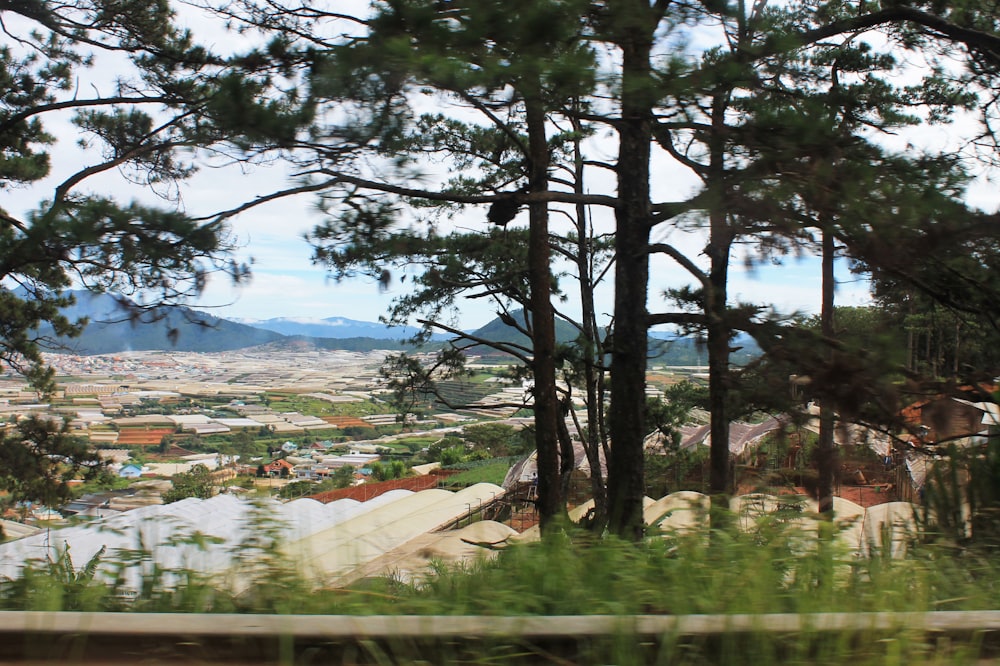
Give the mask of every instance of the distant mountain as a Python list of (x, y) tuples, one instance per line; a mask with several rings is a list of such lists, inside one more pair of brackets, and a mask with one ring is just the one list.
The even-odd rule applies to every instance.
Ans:
[[(89, 321), (82, 334), (75, 338), (55, 338), (58, 347), (50, 351), (88, 355), (127, 351), (166, 350), (211, 352), (232, 350), (269, 343), (283, 338), (280, 334), (233, 322), (180, 306), (159, 310), (156, 317), (145, 316), (146, 321), (131, 319), (129, 311), (121, 306), (113, 296), (81, 290), (71, 291), (77, 302), (61, 311), (72, 321), (85, 316)], [(50, 326), (44, 324), (38, 331), (45, 336), (54, 337)]]
[[(39, 334), (56, 340), (58, 347), (51, 351), (88, 355), (130, 351), (169, 350), (203, 352), (227, 351), (268, 344), (283, 348), (339, 349), (358, 351), (413, 349), (402, 341), (416, 332), (414, 327), (394, 327), (336, 317), (325, 319), (278, 318), (255, 322), (226, 320), (181, 306), (161, 310), (156, 321), (132, 321), (129, 311), (112, 296), (84, 291), (71, 291), (78, 302), (62, 311), (71, 321), (85, 316), (91, 321), (78, 338), (55, 338), (49, 325), (40, 326)], [(693, 338), (660, 339), (663, 333), (653, 332), (650, 337), (649, 354), (652, 363), (672, 365), (704, 365), (706, 355)], [(527, 345), (527, 339), (498, 317), (471, 334), (480, 338)], [(740, 337), (734, 345), (743, 348), (733, 354), (733, 363), (742, 364), (761, 353), (750, 338)], [(578, 331), (565, 321), (556, 321), (557, 342), (568, 343), (576, 339)], [(470, 353), (506, 360), (510, 359), (485, 346), (470, 348)], [(512, 314), (523, 321), (522, 313)]]
[(265, 347), (277, 350), (309, 351), (322, 350), (338, 350), (360, 352), (366, 352), (378, 350), (401, 351), (413, 351), (417, 349), (426, 350), (426, 348), (417, 348), (401, 340), (370, 338), (372, 337), (352, 338), (319, 338), (299, 336), (283, 336), (277, 341), (268, 343)]
[[(284, 348), (338, 349), (357, 351), (383, 349), (402, 350), (410, 347), (400, 340), (416, 332), (414, 328), (390, 328), (384, 325), (337, 318), (322, 320), (273, 319), (263, 323), (276, 322), (274, 327), (280, 327), (280, 322), (288, 322), (287, 332), (217, 317), (182, 306), (158, 309), (155, 317), (148, 314), (137, 320), (111, 295), (76, 290), (70, 292), (77, 302), (61, 311), (72, 321), (85, 317), (90, 321), (80, 336), (75, 338), (56, 338), (50, 325), (41, 326), (38, 333), (55, 341), (49, 351), (86, 355), (138, 351), (165, 350), (204, 352), (228, 351), (269, 344)], [(309, 335), (297, 332), (296, 323), (304, 326), (315, 334)]]
[(241, 319), (232, 320), (243, 324), (289, 336), (301, 336), (315, 338), (331, 338), (335, 339), (354, 338), (372, 338), (382, 340), (398, 340), (411, 338), (419, 332), (418, 328), (409, 326), (399, 327), (391, 327), (378, 323), (360, 321), (339, 317), (331, 317), (326, 319), (281, 317), (263, 320)]
[[(648, 340), (648, 355), (651, 363), (676, 366), (703, 365), (707, 363), (707, 353), (694, 337), (678, 337), (674, 334), (655, 331), (650, 333)], [(498, 317), (471, 334), (476, 337), (489, 340), (518, 344), (528, 346), (528, 338), (504, 322)], [(739, 336), (733, 346), (742, 347), (731, 355), (731, 359), (734, 364), (741, 365), (760, 355), (760, 349), (750, 336)], [(556, 343), (568, 343), (573, 341), (580, 335), (576, 328), (563, 320), (556, 320)], [(469, 352), (488, 357), (500, 357), (504, 355), (484, 345), (480, 345), (470, 348)], [(520, 310), (512, 313), (517, 322), (524, 323), (523, 315)]]
[[(661, 331), (650, 331), (649, 336), (650, 340), (649, 351), (651, 361), (658, 364), (681, 366), (707, 365), (707, 349), (692, 336), (679, 337), (675, 334)], [(760, 347), (751, 336), (744, 334), (739, 334), (730, 346), (733, 350), (730, 355), (731, 362), (736, 365), (744, 365), (762, 354)]]
[[(528, 338), (513, 327), (507, 324), (498, 316), (472, 333), (476, 337), (488, 340), (529, 346)], [(564, 343), (573, 341), (578, 337), (579, 333), (575, 327), (563, 320), (556, 319), (555, 325), (557, 342)], [(522, 310), (512, 311), (512, 318), (523, 327), (525, 319)], [(473, 353), (486, 353), (485, 349), (477, 347)]]

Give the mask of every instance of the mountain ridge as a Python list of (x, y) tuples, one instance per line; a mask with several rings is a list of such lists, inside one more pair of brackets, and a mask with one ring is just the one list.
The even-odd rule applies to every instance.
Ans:
[[(202, 352), (232, 351), (262, 345), (366, 352), (377, 350), (403, 351), (415, 348), (405, 340), (418, 330), (413, 327), (391, 327), (378, 323), (360, 321), (338, 316), (321, 319), (302, 317), (280, 317), (252, 322), (218, 317), (182, 305), (151, 312), (153, 321), (138, 319), (113, 296), (85, 291), (71, 291), (77, 303), (61, 311), (72, 320), (85, 317), (91, 321), (78, 338), (57, 338), (48, 324), (39, 328), (39, 334), (51, 338), (56, 346), (49, 345), (46, 351), (91, 355), (132, 351), (153, 351), (164, 350)], [(652, 361), (672, 365), (701, 365), (704, 359), (704, 352), (694, 337), (664, 339), (668, 335), (661, 332), (650, 332), (649, 356)], [(524, 335), (508, 325), (499, 317), (472, 332), (475, 337), (528, 346), (528, 340)], [(556, 325), (557, 340), (561, 345), (570, 343), (578, 337), (577, 329), (563, 320)], [(510, 363), (511, 357), (483, 345), (476, 345), (469, 349), (470, 353)], [(750, 340), (741, 351), (733, 355), (733, 362), (740, 365), (761, 352)], [(426, 350), (447, 337), (439, 336), (422, 348)], [(326, 336), (304, 335), (302, 330), (326, 332)], [(523, 313), (515, 312), (513, 318), (524, 323)], [(273, 329), (282, 327), (287, 333)]]
[[(51, 341), (45, 345), (48, 352), (88, 355), (134, 351), (151, 351), (164, 350), (202, 352), (232, 351), (267, 344), (297, 345), (310, 344), (318, 348), (369, 351), (375, 349), (403, 349), (413, 347), (403, 342), (404, 335), (384, 332), (392, 329), (381, 324), (357, 322), (361, 327), (330, 327), (326, 330), (339, 332), (344, 335), (321, 337), (282, 333), (216, 316), (181, 305), (151, 310), (138, 317), (114, 296), (82, 290), (70, 290), (76, 303), (61, 310), (62, 314), (72, 321), (86, 317), (89, 321), (80, 335), (74, 338), (55, 336), (51, 326), (44, 323), (38, 330), (39, 335)], [(382, 335), (359, 335), (357, 330), (368, 330)]]
[(390, 326), (380, 323), (361, 321), (339, 316), (323, 318), (297, 317), (279, 317), (264, 319), (229, 318), (230, 321), (290, 336), (297, 336), (340, 339), (347, 338), (369, 338), (395, 340), (408, 339), (419, 333), (420, 329), (412, 326)]

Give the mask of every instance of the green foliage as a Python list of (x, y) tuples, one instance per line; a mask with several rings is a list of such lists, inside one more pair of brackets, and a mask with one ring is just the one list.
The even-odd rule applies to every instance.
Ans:
[(960, 449), (953, 445), (935, 459), (929, 470), (924, 488), (923, 518), (942, 540), (959, 548), (988, 553), (1000, 543), (1000, 440), (993, 434), (984, 444), (966, 449)]
[(25, 568), (21, 577), (4, 583), (1, 589), (6, 600), (13, 603), (8, 608), (39, 611), (90, 611), (103, 610), (108, 602), (111, 591), (104, 581), (97, 579), (98, 567), (106, 553), (103, 547), (84, 565), (78, 570), (73, 562), (69, 549), (64, 548), (44, 561), (31, 564)]
[(444, 437), (427, 447), (425, 454), (426, 462), (441, 462), (442, 466), (452, 465), (457, 463), (464, 459), (468, 452), (464, 440), (456, 437)]
[[(877, 301), (877, 308), (887, 327), (895, 331), (898, 342), (897, 355), (902, 366), (933, 378), (950, 378), (965, 381), (990, 380), (1000, 368), (1000, 363), (994, 343), (996, 328), (991, 306), (976, 301), (982, 298), (991, 298), (992, 289), (986, 285), (994, 270), (985, 258), (979, 266), (959, 266), (957, 261), (946, 267), (943, 259), (931, 256), (928, 261), (938, 267), (933, 274), (960, 274), (966, 283), (979, 283), (974, 294), (947, 283), (936, 288), (950, 295), (945, 302), (910, 286), (905, 281), (883, 274), (878, 275), (874, 291)], [(964, 249), (954, 250), (958, 253), (976, 253), (971, 244), (988, 251), (989, 243), (982, 240), (976, 240)]]
[(391, 413), (384, 404), (374, 400), (366, 400), (353, 402), (335, 403), (305, 396), (295, 393), (270, 392), (263, 397), (268, 402), (273, 402), (273, 407), (278, 408), (282, 411), (295, 411), (316, 416), (334, 415), (341, 416), (360, 416)]
[(438, 441), (439, 437), (431, 435), (427, 436), (420, 436), (408, 437), (404, 439), (397, 439), (388, 443), (390, 447), (394, 449), (395, 452), (399, 453), (404, 451), (412, 454), (416, 454)]
[(459, 462), (448, 466), (449, 469), (458, 469), (463, 470), (445, 478), (443, 483), (450, 487), (464, 487), (479, 483), (490, 483), (500, 486), (504, 480), (512, 465), (520, 459), (518, 456), (513, 458), (493, 458), (480, 460)]
[(73, 495), (68, 482), (75, 479), (90, 481), (103, 479), (108, 475), (107, 471), (96, 452), (90, 449), (86, 441), (72, 434), (68, 422), (58, 424), (33, 416), (18, 423), (16, 428), (5, 433), (0, 441), (0, 488), (10, 493), (10, 500), (39, 502), (49, 506), (59, 506)]
[[(246, 519), (244, 541), (233, 550), (233, 572), (222, 579), (208, 579), (190, 570), (167, 571), (141, 543), (134, 553), (100, 553), (78, 569), (66, 551), (49, 561), (31, 563), (17, 579), (0, 581), (0, 609), (299, 614), (550, 616), (605, 614), (620, 617), (636, 614), (691, 615), (699, 614), (857, 612), (992, 609), (1000, 574), (994, 557), (953, 558), (938, 546), (919, 543), (905, 559), (861, 559), (836, 544), (829, 533), (806, 549), (793, 520), (763, 518), (751, 529), (658, 535), (634, 544), (611, 537), (598, 539), (567, 526), (542, 543), (506, 542), (496, 559), (452, 568), (439, 563), (427, 578), (409, 584), (390, 577), (339, 590), (317, 589), (301, 576), (282, 551), (284, 529), (263, 506)], [(863, 633), (837, 632), (825, 639), (810, 632), (759, 635), (721, 632), (714, 648), (737, 650), (725, 658), (710, 658), (710, 644), (665, 642), (652, 657), (623, 628), (621, 637), (628, 645), (621, 651), (588, 639), (577, 656), (607, 649), (594, 663), (649, 663), (653, 656), (682, 664), (770, 662), (775, 655), (795, 653), (811, 660), (820, 649), (825, 663), (885, 663), (890, 655), (899, 663), (943, 663), (933, 645), (917, 639), (910, 645), (904, 634), (877, 641)], [(448, 662), (436, 649), (395, 643), (396, 656), (405, 661), (421, 655), (436, 663)], [(127, 589), (122, 572), (130, 565), (140, 565), (145, 572), (138, 590)], [(460, 663), (490, 662), (496, 653), (476, 645)], [(962, 645), (974, 656), (981, 646), (956, 636), (945, 644)], [(536, 655), (531, 646), (520, 643), (517, 655), (551, 660), (553, 654)], [(205, 535), (179, 535), (179, 541), (195, 541)]]
[(293, 499), (313, 494), (320, 491), (320, 484), (314, 481), (308, 480), (294, 481), (285, 485), (278, 490), (278, 497), (285, 499)]
[(378, 429), (368, 426), (352, 426), (354, 425), (342, 428), (342, 433), (349, 438), (353, 440), (365, 440), (377, 438), (380, 435)]
[[(680, 614), (717, 613), (754, 613), (928, 609), (944, 601), (951, 608), (992, 607), (989, 595), (951, 565), (940, 568), (932, 549), (906, 561), (860, 561), (828, 543), (802, 553), (788, 524), (763, 522), (755, 533), (714, 533), (711, 538), (719, 547), (706, 550), (703, 534), (649, 540), (635, 546), (610, 539), (596, 540), (570, 533), (546, 542), (506, 547), (497, 562), (468, 571), (446, 572), (429, 580), (425, 586), (414, 590), (412, 598), (399, 604), (400, 610), (415, 608), (459, 614), (491, 614), (501, 607), (505, 613), (530, 615), (659, 613)], [(996, 580), (996, 566), (985, 563), (975, 576), (989, 586)], [(968, 598), (948, 597), (951, 592), (972, 594)]]
[(74, 497), (79, 497), (87, 494), (110, 490), (119, 490), (126, 489), (136, 481), (133, 479), (123, 478), (106, 471), (93, 479), (84, 482), (79, 484), (74, 484), (72, 491)]
[[(353, 484), (355, 468), (351, 466), (341, 466), (333, 471), (329, 477), (320, 481), (306, 480), (294, 481), (285, 485), (278, 490), (278, 496), (283, 499), (293, 499), (313, 495), (332, 490), (347, 488)], [(383, 468), (380, 474), (394, 474), (398, 472), (398, 476), (387, 478), (398, 478), (406, 473), (404, 465), (400, 473), (397, 464), (393, 463)], [(372, 472), (374, 477), (375, 472), (373, 468)]]
[(251, 458), (263, 455), (266, 451), (266, 446), (261, 442), (248, 430), (244, 429), (237, 432), (233, 435), (230, 445), (233, 453), (239, 456), (240, 461), (244, 463), (249, 462)]
[(345, 465), (338, 468), (331, 474), (331, 478), (326, 483), (330, 483), (334, 489), (346, 488), (352, 485), (354, 481), (355, 468), (349, 465)]
[[(160, 320), (168, 313), (157, 306), (178, 304), (202, 291), (210, 274), (223, 273), (238, 282), (248, 276), (248, 267), (232, 259), (224, 215), (199, 217), (179, 210), (178, 185), (197, 171), (192, 157), (200, 148), (244, 160), (231, 149), (255, 150), (264, 135), (285, 139), (312, 116), (310, 108), (290, 87), (279, 93), (273, 85), (271, 61), (235, 56), (229, 59), (194, 43), (190, 32), (178, 25), (171, 3), (128, 0), (98, 0), (94, 2), (14, 3), (3, 7), (9, 39), (0, 49), (0, 188), (32, 186), (52, 188), (39, 193), (34, 211), (0, 210), (0, 313), (4, 322), (0, 343), (0, 359), (44, 390), (51, 390), (51, 379), (39, 352), (52, 334), (63, 341), (79, 332), (87, 322), (59, 314), (74, 299), (59, 293), (71, 286), (130, 298), (126, 320)], [(118, 172), (124, 185), (137, 185), (162, 198), (162, 206), (116, 200), (87, 187), (92, 178)], [(77, 131), (59, 134), (88, 152), (85, 168), (53, 173), (51, 154), (61, 148), (46, 126), (68, 120)], [(167, 340), (176, 338), (177, 321), (165, 325)], [(103, 75), (114, 70), (113, 82)]]
[(401, 478), (412, 473), (406, 464), (399, 460), (395, 460), (384, 464), (380, 461), (376, 461), (369, 466), (372, 481), (383, 481)]
[(523, 454), (531, 444), (522, 437), (521, 431), (509, 425), (500, 423), (483, 423), (465, 427), (462, 432), (462, 439), (471, 446), (474, 451), (482, 451), (495, 458)]
[(649, 433), (657, 432), (661, 434), (664, 439), (665, 445), (669, 448), (678, 446), (680, 442), (680, 432), (679, 427), (687, 422), (690, 408), (679, 402), (650, 397), (646, 401), (646, 408), (645, 412), (646, 418), (645, 430)]
[(258, 504), (247, 516), (244, 526), (244, 539), (233, 551), (235, 579), (245, 591), (236, 601), (239, 611), (289, 614), (303, 611), (303, 598), (309, 595), (306, 581), (298, 574), (281, 549), (284, 542), (284, 525), (274, 518), (272, 511), (263, 504)]
[(171, 489), (162, 494), (163, 503), (167, 504), (191, 497), (206, 499), (212, 497), (215, 493), (215, 484), (212, 478), (212, 473), (205, 465), (194, 465), (189, 472), (176, 474), (171, 479), (173, 485)]
[(692, 449), (668, 449), (667, 453), (649, 453), (644, 457), (645, 483), (645, 493), (647, 497), (660, 498), (670, 493), (686, 490), (704, 493), (708, 491), (707, 476), (701, 471), (707, 466), (708, 452), (706, 447), (700, 446)]

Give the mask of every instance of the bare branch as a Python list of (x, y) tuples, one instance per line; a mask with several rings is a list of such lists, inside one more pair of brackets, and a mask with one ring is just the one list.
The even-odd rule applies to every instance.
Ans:
[(650, 326), (667, 324), (674, 325), (681, 325), (704, 326), (706, 319), (705, 315), (697, 313), (650, 313), (647, 317), (647, 324)]
[(440, 322), (421, 319), (417, 321), (422, 325), (439, 329), (452, 334), (463, 340), (469, 341), (486, 346), (511, 355), (526, 365), (530, 365), (532, 350), (527, 347), (513, 343), (498, 342), (493, 340), (489, 340), (463, 331)]
[(136, 97), (116, 96), (114, 97), (87, 99), (75, 99), (47, 104), (41, 104), (12, 115), (0, 123), (0, 133), (8, 132), (19, 123), (34, 116), (53, 111), (75, 108), (88, 108), (120, 104), (136, 105), (143, 104), (173, 104), (179, 102), (177, 98), (170, 96), (162, 96), (150, 97), (140, 96)]
[(704, 288), (710, 288), (709, 276), (702, 270), (688, 257), (672, 245), (664, 243), (651, 244), (649, 250), (651, 254), (659, 253), (665, 254), (673, 259), (679, 264), (701, 283)]

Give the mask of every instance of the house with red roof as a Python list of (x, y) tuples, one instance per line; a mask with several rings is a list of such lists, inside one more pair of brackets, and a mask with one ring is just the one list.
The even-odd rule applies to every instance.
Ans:
[(267, 475), (272, 477), (279, 476), (283, 477), (291, 475), (294, 465), (283, 459), (277, 459), (264, 466), (264, 470)]

